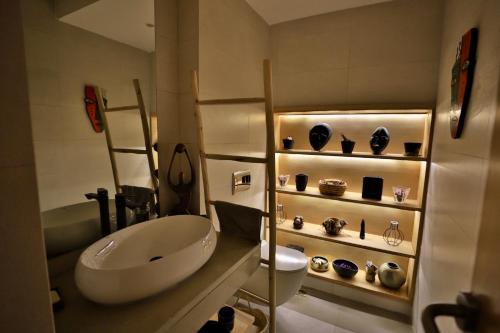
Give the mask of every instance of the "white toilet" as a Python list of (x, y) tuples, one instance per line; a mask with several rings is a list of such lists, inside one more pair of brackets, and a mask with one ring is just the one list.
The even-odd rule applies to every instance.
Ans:
[[(276, 249), (276, 305), (280, 305), (286, 302), (297, 293), (301, 286), (304, 278), (307, 272), (308, 259), (304, 254), (296, 250), (278, 245)], [(261, 263), (259, 268), (247, 281), (242, 288), (264, 299), (268, 299), (268, 265)], [(263, 240), (261, 244), (261, 259), (269, 260), (269, 245), (267, 241)]]

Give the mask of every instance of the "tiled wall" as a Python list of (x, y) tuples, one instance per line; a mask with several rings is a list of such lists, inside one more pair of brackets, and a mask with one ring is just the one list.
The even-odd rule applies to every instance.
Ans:
[[(448, 0), (446, 4), (443, 19), (443, 29), (437, 104), (437, 117), (426, 221), (424, 232), (417, 298), (415, 309), (416, 326), (419, 332), (423, 332), (420, 323), (420, 314), (423, 308), (430, 303), (443, 302), (453, 302), (458, 292), (470, 290), (475, 260), (487, 171), (490, 160), (490, 150), (493, 126), (498, 103), (500, 63), (498, 55), (500, 51), (500, 22), (497, 17), (500, 12), (500, 3), (494, 0), (486, 1)], [(462, 35), (472, 27), (479, 27), (479, 39), (477, 55), (477, 62), (470, 104), (462, 137), (457, 140), (451, 139), (449, 132), (449, 121), (451, 68), (454, 62), (457, 45)], [(439, 320), (442, 332), (459, 332), (452, 318), (444, 318)]]
[(0, 293), (3, 305), (0, 314), (0, 332), (35, 332), (46, 333), (53, 332), (53, 323), (50, 302), (47, 269), (39, 211), (28, 98), (22, 32), (21, 12), (18, 0), (0, 2), (0, 44), (8, 47), (2, 47), (2, 60), (0, 64), (0, 98), (2, 102), (0, 129), (0, 186), (2, 193), (0, 204), (0, 260), (1, 264), (0, 277)]
[[(269, 57), (269, 26), (251, 8), (244, 0), (200, 0), (199, 25), (200, 96), (202, 99), (248, 97), (264, 97), (262, 60)], [(207, 152), (243, 155), (263, 155), (265, 151), (265, 115), (263, 105), (245, 106), (203, 107), (202, 112), (205, 128), (205, 140)], [(208, 161), (211, 199), (228, 201), (264, 209), (265, 167), (261, 165), (219, 161)], [(231, 194), (231, 176), (233, 171), (250, 170), (252, 174), (252, 187), (248, 191)], [(191, 114), (190, 122), (194, 121)]]
[[(198, 68), (198, 0), (155, 0), (156, 37), (157, 55), (156, 61), (157, 71), (157, 102), (159, 143), (160, 196), (162, 213), (167, 213), (178, 201), (176, 194), (167, 186), (167, 174), (170, 161), (176, 143), (182, 143), (186, 145), (197, 174), (199, 161), (198, 157), (196, 131), (194, 120), (194, 107), (191, 86), (191, 71)], [(182, 169), (187, 177), (188, 166), (183, 155), (180, 160), (177, 154), (172, 171), (172, 180), (177, 184), (177, 173)], [(190, 212), (199, 213), (199, 189), (200, 179), (196, 177), (190, 207)]]
[(283, 105), (360, 104), (383, 103), (427, 103), (431, 105), (435, 102), (439, 48), (441, 13), (441, 1), (425, 0), (423, 1), (395, 1), (326, 14), (278, 24), (271, 27), (272, 55), (276, 93), (275, 105)]
[[(29, 89), (37, 174), (41, 209), (45, 210), (84, 201), (84, 193), (95, 191), (97, 187), (105, 187), (113, 194), (114, 184), (104, 133), (94, 133), (86, 114), (83, 101), (84, 84), (98, 85), (105, 90), (109, 106), (131, 105), (137, 103), (131, 79), (139, 78), (147, 107), (149, 105), (150, 95), (152, 55), (145, 52), (66, 24), (56, 20), (51, 2), (42, 0), (22, 0)], [(108, 115), (114, 145), (119, 147), (144, 146), (143, 134), (138, 111), (128, 111)], [(117, 161), (121, 184), (148, 186), (150, 180), (146, 157), (138, 155), (117, 155)]]

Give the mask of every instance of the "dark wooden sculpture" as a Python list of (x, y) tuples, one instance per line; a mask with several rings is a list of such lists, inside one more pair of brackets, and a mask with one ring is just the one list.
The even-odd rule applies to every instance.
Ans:
[(478, 35), (478, 28), (473, 28), (464, 34), (457, 48), (456, 59), (452, 69), (451, 94), (450, 121), (450, 129), (452, 138), (459, 138), (462, 132), (472, 87), (474, 69), (476, 60), (476, 54)]

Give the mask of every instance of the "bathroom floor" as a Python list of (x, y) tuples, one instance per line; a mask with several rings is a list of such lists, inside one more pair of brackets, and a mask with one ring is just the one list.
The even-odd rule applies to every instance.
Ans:
[[(301, 294), (295, 296), (288, 302), (277, 308), (277, 332), (280, 333), (412, 333), (412, 326), (403, 323), (382, 317), (370, 314), (323, 300), (309, 295)], [(267, 313), (266, 307), (255, 306), (260, 308)]]

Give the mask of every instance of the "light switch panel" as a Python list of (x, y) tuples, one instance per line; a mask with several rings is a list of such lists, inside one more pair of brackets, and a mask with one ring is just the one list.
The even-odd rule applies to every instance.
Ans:
[(249, 170), (245, 170), (247, 171), (239, 171), (233, 172), (232, 177), (232, 192), (233, 196), (236, 192), (244, 191), (249, 189), (251, 185), (251, 174)]

